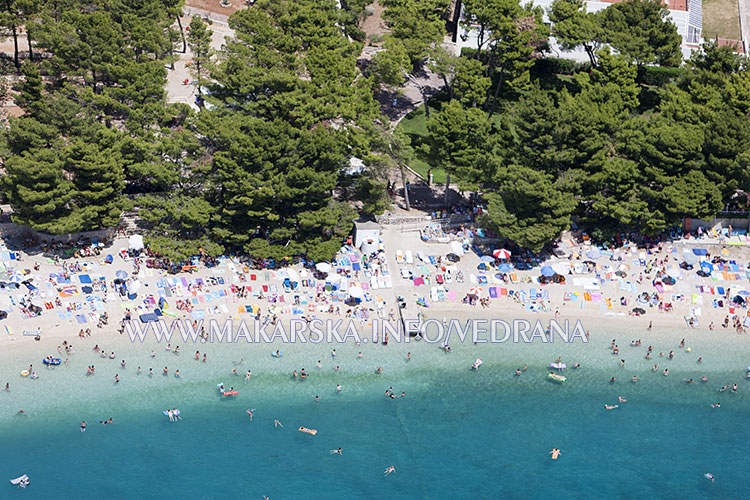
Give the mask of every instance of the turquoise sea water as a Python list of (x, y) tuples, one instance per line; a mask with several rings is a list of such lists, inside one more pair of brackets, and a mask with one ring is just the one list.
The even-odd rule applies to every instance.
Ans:
[[(261, 499), (371, 499), (624, 498), (748, 498), (750, 490), (745, 454), (746, 419), (750, 408), (750, 383), (744, 380), (743, 353), (731, 347), (711, 346), (707, 340), (694, 343), (693, 354), (679, 351), (675, 360), (657, 359), (673, 373), (667, 378), (648, 369), (654, 363), (641, 359), (646, 349), (621, 346), (621, 356), (612, 358), (603, 339), (598, 344), (570, 346), (455, 346), (453, 354), (442, 353), (436, 345), (366, 346), (364, 359), (356, 359), (356, 346), (337, 347), (339, 355), (332, 360), (327, 346), (291, 346), (280, 360), (270, 358), (271, 347), (209, 348), (209, 363), (194, 362), (189, 348), (178, 356), (160, 351), (152, 361), (149, 347), (128, 347), (114, 361), (98, 358), (90, 351), (76, 353), (69, 364), (53, 371), (41, 370), (39, 380), (11, 378), (11, 393), (0, 393), (0, 470), (4, 475), (0, 498), (113, 499)], [(567, 369), (568, 382), (562, 386), (545, 381), (546, 364), (558, 355), (583, 365), (579, 370)], [(166, 365), (183, 372), (183, 378), (135, 375), (137, 364), (159, 371)], [(220, 399), (215, 388), (219, 381), (239, 389), (238, 398)], [(25, 473), (31, 477), (32, 485), (25, 490), (14, 488), (6, 480)], [(160, 410), (179, 406), (184, 420), (171, 424)], [(293, 381), (288, 373), (303, 366), (312, 374), (305, 382)], [(718, 386), (738, 381), (739, 393), (717, 393)], [(707, 384), (682, 384), (683, 377), (698, 378), (705, 373), (710, 379)], [(604, 403), (615, 404), (619, 395), (630, 400), (615, 410), (604, 411)], [(0, 375), (9, 376), (29, 363), (1, 367)], [(239, 373), (253, 369), (250, 384), (230, 372), (235, 365)], [(478, 354), (486, 361), (477, 373), (467, 370)], [(393, 400), (383, 395), (388, 386), (407, 397)], [(522, 360), (530, 366), (520, 378), (512, 375)], [(319, 430), (315, 437), (296, 431), (300, 425)], [(87, 364), (96, 363), (97, 375), (84, 377)], [(563, 450), (559, 461), (548, 458), (552, 447)], [(382, 472), (392, 464), (397, 471), (385, 479)], [(88, 420), (87, 433), (78, 432), (81, 419)], [(372, 373), (377, 364), (386, 367), (382, 376)], [(103, 426), (96, 422), (111, 417), (116, 424)], [(708, 471), (717, 476), (714, 484), (702, 476)], [(636, 373), (642, 380), (635, 385), (626, 380)], [(329, 450), (342, 447), (343, 456), (329, 454)], [(618, 358), (627, 359), (628, 368), (620, 369)], [(128, 368), (118, 366), (121, 356), (128, 360)], [(284, 428), (273, 428), (274, 418), (282, 421)], [(702, 353), (707, 358), (699, 366), (695, 359)], [(316, 369), (315, 360), (323, 358), (323, 369)], [(121, 383), (114, 385), (113, 374), (120, 373)], [(244, 411), (255, 408), (253, 422)], [(612, 374), (619, 378), (615, 385), (607, 382)], [(336, 384), (343, 384), (343, 393), (335, 394)], [(405, 351), (412, 351), (412, 361), (405, 361)], [(677, 348), (665, 344), (656, 351)], [(16, 416), (19, 406), (27, 412)]]

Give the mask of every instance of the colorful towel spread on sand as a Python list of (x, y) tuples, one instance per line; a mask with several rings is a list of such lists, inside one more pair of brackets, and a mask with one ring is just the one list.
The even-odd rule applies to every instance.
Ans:
[(71, 285), (58, 289), (59, 296), (63, 298), (72, 297), (79, 294), (79, 291), (77, 287), (73, 285)]

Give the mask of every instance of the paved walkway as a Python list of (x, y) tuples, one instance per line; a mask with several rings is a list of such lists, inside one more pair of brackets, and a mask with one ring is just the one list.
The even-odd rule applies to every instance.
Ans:
[[(178, 59), (175, 63), (175, 70), (168, 70), (166, 89), (168, 103), (185, 103), (197, 108), (194, 103), (197, 86), (194, 75), (186, 64), (193, 60), (189, 46), (184, 54), (178, 53)], [(227, 16), (212, 13), (198, 9), (185, 7), (181, 19), (183, 28), (188, 27), (193, 15), (199, 15), (205, 18), (208, 17), (212, 23), (209, 28), (212, 32), (212, 49), (216, 51), (220, 50), (227, 36), (233, 36), (233, 31), (227, 26)], [(186, 79), (189, 83), (185, 84)]]
[(742, 40), (744, 47), (745, 54), (747, 54), (750, 47), (750, 0), (738, 0), (740, 17), (741, 33)]

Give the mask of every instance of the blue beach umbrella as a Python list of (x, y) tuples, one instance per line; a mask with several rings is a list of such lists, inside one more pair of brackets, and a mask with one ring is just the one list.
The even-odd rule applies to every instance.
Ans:
[(553, 276), (555, 273), (554, 269), (550, 266), (543, 266), (540, 271), (542, 275), (542, 276), (549, 277)]
[(486, 262), (490, 263), (495, 261), (495, 257), (489, 255), (485, 255), (480, 258), (480, 259), (482, 262)]
[(118, 270), (116, 273), (116, 275), (118, 278), (125, 279), (127, 278), (128, 274), (126, 271), (122, 270)]
[(498, 266), (498, 270), (501, 272), (508, 272), (512, 271), (512, 266), (508, 264), (500, 264), (502, 265)]
[(701, 269), (705, 272), (708, 273), (712, 272), (714, 269), (714, 267), (712, 263), (706, 261), (702, 261), (700, 264)]
[(587, 257), (591, 259), (597, 259), (601, 257), (601, 253), (599, 249), (595, 248), (592, 249), (586, 252)]

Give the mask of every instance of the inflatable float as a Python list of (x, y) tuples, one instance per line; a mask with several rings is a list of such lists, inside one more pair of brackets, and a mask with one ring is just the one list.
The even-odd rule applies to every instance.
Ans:
[(23, 377), (27, 377), (31, 374), (30, 373), (28, 370), (24, 370), (20, 372), (20, 375)]
[[(180, 410), (178, 409), (176, 409), (172, 411), (172, 416), (175, 417), (179, 417), (180, 415)], [(169, 416), (169, 412), (168, 410), (164, 410), (162, 413), (166, 416)]]
[(549, 364), (550, 367), (558, 370), (562, 370), (567, 368), (567, 367), (565, 363), (561, 363), (551, 362)]
[(303, 426), (300, 426), (298, 430), (301, 432), (309, 434), (314, 436), (315, 435), (316, 435), (318, 431), (314, 429), (310, 429)]
[(558, 375), (553, 373), (549, 373), (547, 377), (547, 379), (558, 383), (562, 383), (566, 381), (566, 377), (561, 375)]
[(221, 395), (226, 396), (235, 396), (239, 394), (237, 391), (227, 391), (223, 383), (219, 383), (218, 385), (217, 383), (217, 389)]
[(556, 460), (557, 460), (560, 454), (560, 450), (555, 448), (550, 452), (551, 456), (551, 459)]
[(61, 364), (61, 359), (59, 358), (44, 358), (42, 362), (47, 365), (52, 365), (56, 366)]
[(29, 477), (25, 474), (15, 479), (10, 479), (11, 484), (19, 486), (23, 488), (24, 488), (31, 483), (30, 482)]
[(278, 350), (271, 353), (271, 355), (272, 357), (279, 358), (283, 356), (283, 350)]
[(483, 363), (483, 362), (481, 358), (477, 358), (477, 360), (471, 365), (470, 369), (473, 370), (478, 370), (478, 369)]

